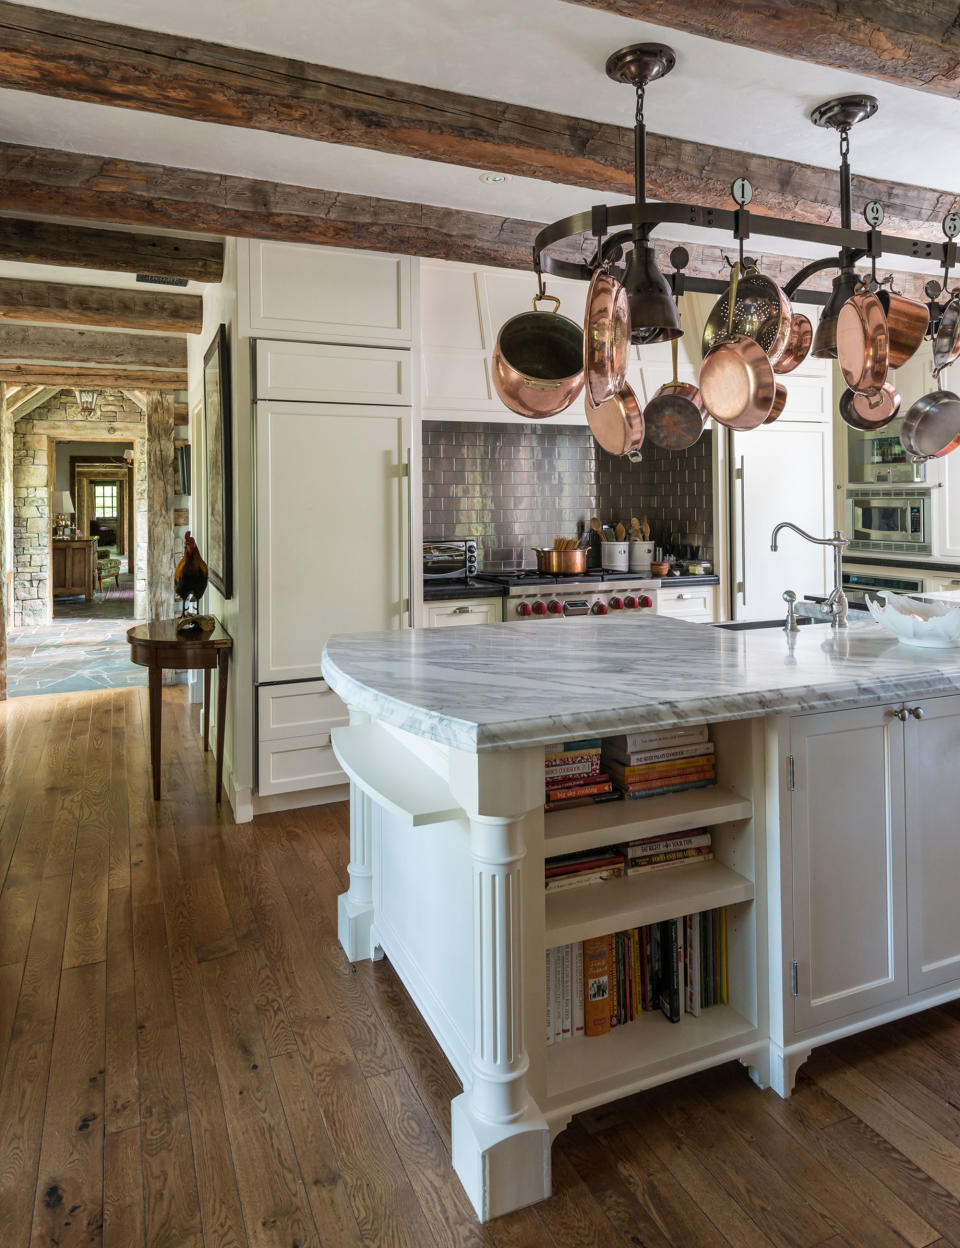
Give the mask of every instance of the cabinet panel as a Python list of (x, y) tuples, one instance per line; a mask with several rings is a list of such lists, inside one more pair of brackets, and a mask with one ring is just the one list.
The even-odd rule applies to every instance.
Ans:
[(696, 621), (711, 622), (716, 618), (716, 608), (717, 586), (704, 586), (703, 588), (661, 589), (657, 597), (657, 613), (674, 618)]
[(957, 876), (954, 864), (958, 846), (958, 809), (957, 761), (960, 757), (960, 697), (948, 696), (908, 704), (922, 709), (923, 719), (909, 718), (905, 734), (908, 947), (909, 953), (909, 992), (916, 992), (960, 979), (960, 907), (957, 903)]
[(895, 999), (906, 994), (903, 727), (887, 707), (872, 707), (863, 710), (799, 717), (791, 721), (791, 749), (795, 765), (795, 788), (791, 801), (795, 942), (799, 977), (794, 1021), (798, 1032)]
[(477, 624), (497, 623), (502, 621), (502, 599), (493, 597), (481, 599), (426, 603), (424, 607), (424, 627), (444, 627)]
[(262, 340), (257, 343), (257, 398), (262, 399), (403, 405), (410, 405), (410, 355), (409, 351)]
[(292, 737), (329, 733), (333, 727), (347, 723), (349, 718), (346, 706), (323, 680), (280, 685), (262, 686), (258, 689), (258, 735), (261, 740), (279, 740)]
[[(326, 404), (261, 403), (257, 407), (257, 676), (259, 683), (321, 678), (321, 650), (330, 634), (399, 628), (408, 621), (408, 561), (405, 450), (409, 439), (407, 409)], [(350, 575), (338, 582), (328, 572), (334, 560), (350, 560)]]
[(411, 258), (375, 252), (320, 247), (263, 240), (242, 242), (238, 250), (240, 319), (241, 334), (257, 337), (269, 333), (303, 339), (408, 345), (412, 340), (411, 291)]
[(443, 262), (423, 260), (421, 264), (420, 283), (421, 344), (426, 351), (434, 348), (467, 351), (482, 351), (486, 345), (483, 332), (480, 309), (479, 270)]
[(319, 735), (260, 742), (258, 749), (258, 794), (265, 795), (304, 791), (348, 782), (335, 757), (328, 733)]

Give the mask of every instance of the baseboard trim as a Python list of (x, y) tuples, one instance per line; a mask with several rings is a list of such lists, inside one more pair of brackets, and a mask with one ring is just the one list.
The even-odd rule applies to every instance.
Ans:
[[(253, 794), (250, 818), (258, 814), (277, 813), (289, 810), (349, 800), (350, 788), (349, 784), (344, 784), (280, 794), (268, 795)], [(236, 822), (241, 822), (239, 815)]]

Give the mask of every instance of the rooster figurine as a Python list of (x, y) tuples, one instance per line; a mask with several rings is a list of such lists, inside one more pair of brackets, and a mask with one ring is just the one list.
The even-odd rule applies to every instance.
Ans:
[[(207, 587), (208, 581), (208, 568), (200, 554), (192, 534), (188, 531), (185, 536), (184, 552), (176, 568), (174, 586), (177, 597), (181, 599), (183, 605), (177, 628), (181, 631), (197, 629), (205, 631), (213, 627), (212, 617), (199, 615), (199, 603)], [(195, 613), (187, 615), (187, 605), (191, 600), (194, 604)]]

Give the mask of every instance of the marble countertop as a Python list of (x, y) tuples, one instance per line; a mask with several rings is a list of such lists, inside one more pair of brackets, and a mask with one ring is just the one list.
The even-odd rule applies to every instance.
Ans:
[(839, 634), (826, 625), (808, 625), (789, 637), (781, 628), (739, 632), (647, 614), (618, 618), (577, 618), (335, 636), (323, 648), (323, 677), (345, 701), (387, 723), (434, 741), (470, 752), (543, 743), (701, 721), (738, 719), (781, 712), (823, 711), (960, 692), (960, 650), (927, 650), (906, 647), (875, 623), (855, 623)]

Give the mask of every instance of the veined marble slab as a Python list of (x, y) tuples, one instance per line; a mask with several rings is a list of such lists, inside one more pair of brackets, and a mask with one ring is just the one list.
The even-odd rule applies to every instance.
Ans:
[(323, 649), (323, 674), (342, 700), (384, 722), (427, 739), (471, 752), (629, 732), (693, 721), (738, 719), (773, 713), (822, 711), (960, 692), (960, 649), (931, 651), (905, 647), (871, 620), (836, 633), (827, 625), (810, 625), (789, 636), (781, 628), (738, 632), (647, 614), (614, 618), (577, 618), (336, 636)]

